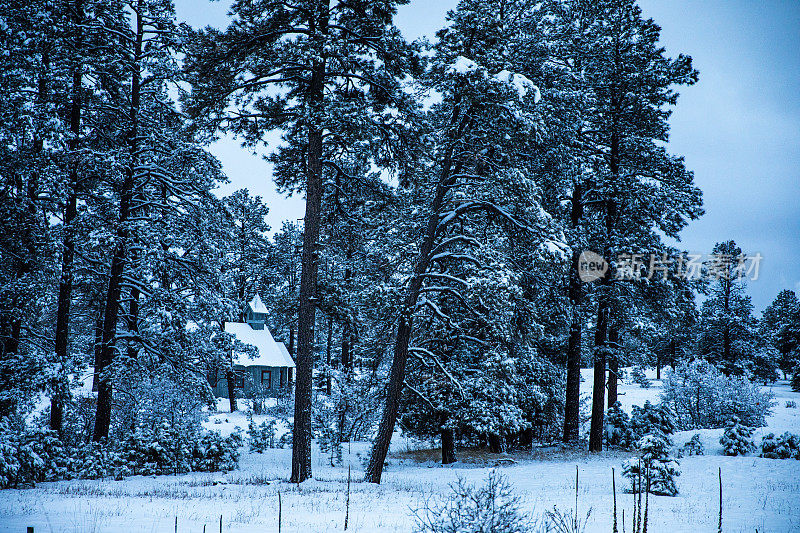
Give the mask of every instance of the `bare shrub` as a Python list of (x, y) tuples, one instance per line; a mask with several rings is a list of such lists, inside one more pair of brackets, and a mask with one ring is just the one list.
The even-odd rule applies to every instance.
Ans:
[(451, 493), (447, 498), (431, 498), (420, 508), (411, 510), (416, 523), (414, 531), (421, 533), (526, 533), (532, 531), (532, 524), (528, 515), (520, 510), (521, 502), (504, 476), (492, 469), (484, 486), (476, 487), (467, 483), (462, 477), (450, 485)]

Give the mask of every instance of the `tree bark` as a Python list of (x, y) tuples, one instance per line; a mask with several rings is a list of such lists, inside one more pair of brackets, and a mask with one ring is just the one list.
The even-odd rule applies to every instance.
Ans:
[[(661, 379), (661, 364), (662, 366), (661, 358), (661, 354), (657, 352), (656, 357), (656, 379), (659, 380)], [(673, 342), (675, 341), (671, 341), (671, 343)]]
[[(351, 346), (352, 326), (350, 318), (349, 316), (342, 326), (341, 351), (340, 360), (341, 366), (347, 376), (351, 375), (352, 367)], [(344, 283), (349, 295), (351, 286), (352, 270), (349, 266), (345, 269), (344, 276)], [(352, 252), (348, 247), (347, 256), (348, 263), (351, 260)]]
[(578, 276), (578, 261), (579, 255), (577, 251), (573, 253), (573, 262), (570, 273), (569, 292), (572, 305), (572, 315), (567, 350), (567, 375), (563, 440), (568, 443), (576, 443), (579, 438), (580, 399), (582, 320), (580, 307), (582, 298), (581, 282)]
[(597, 323), (595, 334), (594, 374), (592, 412), (590, 430), (589, 451), (594, 452), (602, 451), (606, 376), (606, 364), (608, 313), (608, 309), (605, 299), (602, 295), (598, 306)]
[(488, 435), (489, 449), (491, 453), (502, 453), (502, 440), (500, 436), (494, 433), (491, 433)]
[(454, 430), (450, 428), (443, 428), (441, 430), (441, 442), (442, 464), (445, 465), (456, 462), (455, 446), (454, 441)]
[(105, 313), (104, 309), (104, 305), (101, 304), (98, 310), (98, 315), (95, 324), (95, 332), (94, 352), (93, 365), (94, 369), (93, 376), (93, 381), (92, 392), (98, 392), (99, 388), (99, 375), (98, 370), (100, 362), (102, 351), (103, 325), (103, 318)]
[(443, 160), (442, 172), (431, 207), (431, 213), (428, 219), (426, 230), (408, 287), (402, 305), (393, 352), (393, 358), (388, 383), (386, 387), (386, 396), (383, 413), (376, 437), (374, 441), (365, 475), (365, 482), (380, 483), (383, 468), (398, 415), (400, 397), (404, 386), (406, 365), (413, 326), (413, 316), (423, 281), (423, 275), (428, 268), (432, 251), (436, 242), (439, 216), (452, 180), (452, 146)]
[(107, 438), (109, 433), (111, 417), (112, 395), (112, 365), (116, 348), (115, 339), (119, 313), (122, 280), (126, 258), (126, 243), (128, 235), (127, 225), (134, 193), (135, 175), (138, 157), (138, 122), (139, 116), (141, 75), (138, 69), (142, 54), (143, 34), (143, 0), (139, 0), (136, 12), (136, 31), (132, 63), (131, 98), (129, 112), (130, 127), (127, 140), (129, 147), (130, 161), (125, 170), (125, 175), (120, 193), (121, 197), (115, 247), (112, 258), (103, 324), (102, 346), (98, 366), (99, 380), (93, 441), (97, 442)]
[(235, 389), (235, 372), (231, 369), (226, 370), (226, 380), (228, 392), (229, 406), (230, 412), (234, 412), (238, 410), (237, 405)]
[(518, 443), (520, 449), (529, 449), (532, 447), (534, 434), (532, 428), (527, 428), (521, 432), (519, 436)]
[[(319, 238), (323, 184), (322, 176), (323, 128), (319, 123), (308, 124), (308, 139), (306, 195), (298, 317), (298, 336), (296, 364), (295, 402), (291, 482), (299, 484), (312, 476), (311, 457), (312, 428), (311, 421), (313, 383), (313, 368), (318, 257), (317, 247)], [(326, 68), (324, 59), (318, 59), (313, 66), (309, 88), (309, 105), (313, 110), (322, 105)], [(327, 34), (328, 12), (328, 0), (323, 0), (318, 21), (312, 21), (312, 33)]]
[(608, 376), (608, 407), (614, 406), (618, 399), (618, 384), (619, 362), (618, 353), (619, 355), (619, 330), (617, 324), (610, 324), (608, 332), (608, 343), (610, 348), (608, 365), (609, 369)]
[[(71, 156), (67, 197), (64, 210), (61, 276), (60, 275), (55, 338), (55, 355), (62, 368), (68, 357), (68, 338), (73, 280), (73, 266), (75, 246), (74, 223), (77, 213), (77, 190), (78, 186), (77, 151), (79, 140), (82, 105), (81, 93), (82, 81), (82, 66), (78, 61), (72, 73), (72, 97), (70, 109), (70, 131), (73, 138), (68, 142)], [(66, 384), (59, 382), (52, 391), (50, 421), (50, 427), (62, 437), (63, 413), (63, 403), (68, 397), (69, 391)], [(76, 0), (74, 7), (74, 16), (77, 29), (76, 40), (76, 49), (81, 50), (82, 32), (81, 27), (83, 14), (82, 0)]]

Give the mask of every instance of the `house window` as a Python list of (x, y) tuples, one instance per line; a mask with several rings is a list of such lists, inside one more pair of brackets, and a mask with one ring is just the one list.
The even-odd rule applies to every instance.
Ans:
[(261, 373), (261, 382), (263, 386), (267, 389), (271, 389), (271, 371), (269, 370), (262, 370)]
[(238, 373), (235, 373), (234, 383), (234, 387), (236, 388), (243, 389), (244, 387), (244, 376), (240, 373), (236, 372)]
[(286, 385), (287, 369), (285, 368), (281, 368), (280, 371), (280, 386), (283, 387)]

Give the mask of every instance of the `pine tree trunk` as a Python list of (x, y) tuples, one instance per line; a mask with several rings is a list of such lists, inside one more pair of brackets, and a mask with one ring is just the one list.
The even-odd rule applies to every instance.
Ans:
[(611, 134), (609, 146), (609, 168), (612, 178), (612, 189), (604, 201), (605, 211), (605, 243), (604, 256), (608, 269), (601, 281), (595, 336), (594, 375), (589, 447), (589, 451), (594, 452), (602, 451), (604, 427), (604, 417), (608, 334), (610, 306), (611, 264), (618, 205), (614, 195), (620, 179), (620, 164), (621, 142), (619, 122), (621, 113), (620, 105), (616, 93), (612, 91), (611, 100)]
[(111, 272), (107, 295), (100, 356), (96, 370), (99, 376), (96, 413), (93, 440), (98, 442), (108, 437), (109, 433), (111, 418), (112, 390), (112, 366), (115, 349), (114, 342), (118, 318), (124, 257), (124, 235), (117, 234), (118, 242), (112, 259)]
[(454, 430), (449, 428), (441, 428), (441, 441), (442, 465), (453, 464), (456, 460), (454, 438)]
[[(313, 382), (313, 370), (317, 277), (318, 269), (318, 246), (323, 188), (322, 166), (323, 144), (323, 125), (311, 123), (308, 127), (308, 139), (306, 193), (306, 207), (304, 224), (298, 318), (298, 339), (296, 361), (295, 403), (291, 483), (301, 483), (312, 476), (311, 457), (312, 428), (311, 421)], [(323, 60), (318, 60), (312, 68), (308, 99), (311, 107), (315, 108), (322, 105), (326, 67)], [(328, 1), (320, 1), (321, 13), (315, 24), (320, 35), (327, 34)]]
[(488, 436), (489, 448), (490, 452), (498, 454), (502, 452), (502, 440), (500, 436), (494, 433), (490, 433)]
[[(351, 344), (352, 328), (350, 317), (345, 321), (342, 327), (341, 353), (340, 358), (341, 366), (345, 373), (345, 374), (349, 376), (352, 370)], [(349, 266), (345, 269), (344, 276), (344, 280), (345, 286), (349, 293), (352, 275), (352, 270)], [(352, 255), (351, 249), (348, 247), (347, 254), (348, 263), (351, 259)]]
[(609, 336), (608, 340), (610, 348), (614, 352), (610, 354), (608, 364), (609, 369), (608, 376), (608, 407), (614, 406), (618, 399), (618, 384), (619, 362), (618, 356), (619, 352), (619, 328), (613, 323), (609, 328), (608, 332)]
[(98, 310), (98, 315), (95, 324), (93, 369), (94, 367), (92, 391), (97, 393), (99, 389), (99, 375), (98, 371), (102, 350), (103, 326), (103, 318), (105, 313), (103, 304)]
[[(661, 379), (661, 364), (662, 366), (661, 358), (661, 354), (657, 352), (656, 359), (656, 379), (659, 380)], [(670, 341), (673, 342), (675, 341)]]
[[(73, 267), (75, 247), (74, 222), (77, 216), (77, 198), (78, 180), (76, 154), (78, 147), (82, 107), (81, 91), (82, 83), (82, 65), (78, 64), (74, 68), (72, 76), (72, 98), (70, 110), (70, 131), (73, 137), (69, 142), (69, 147), (72, 158), (69, 176), (69, 190), (64, 212), (63, 226), (64, 230), (61, 271), (57, 308), (55, 339), (55, 353), (57, 361), (64, 365), (68, 357), (70, 312), (73, 283)], [(51, 402), (50, 427), (62, 437), (63, 415), (63, 403), (69, 393), (66, 384), (61, 383), (55, 388)], [(82, 1), (76, 0), (74, 7), (75, 25), (80, 28), (83, 16)], [(81, 49), (82, 30), (78, 29), (76, 40), (76, 49)]]
[(575, 252), (570, 273), (570, 284), (569, 291), (572, 304), (572, 315), (567, 350), (567, 374), (563, 441), (569, 443), (576, 443), (579, 438), (581, 359), (582, 319), (580, 307), (582, 297), (581, 282), (578, 276), (578, 252)]
[(594, 452), (602, 451), (606, 376), (606, 364), (608, 307), (603, 296), (598, 306), (597, 323), (595, 334), (594, 375), (589, 451)]
[(529, 449), (532, 447), (534, 434), (532, 428), (527, 428), (520, 433), (519, 438), (518, 444), (520, 449)]
[(352, 370), (351, 343), (351, 327), (349, 320), (343, 325), (340, 360), (342, 368), (346, 375), (350, 374)]
[(408, 287), (402, 304), (393, 353), (393, 358), (389, 376), (389, 381), (386, 387), (384, 408), (376, 437), (373, 444), (367, 469), (365, 473), (365, 482), (380, 483), (383, 468), (398, 415), (400, 397), (404, 386), (406, 367), (410, 342), (413, 329), (413, 317), (423, 281), (423, 275), (428, 268), (432, 251), (436, 242), (439, 214), (444, 204), (445, 197), (452, 181), (452, 147), (443, 160), (442, 172), (432, 204), (426, 230)]
[(306, 207), (298, 321), (298, 338), (296, 364), (295, 404), (291, 482), (299, 483), (311, 477), (311, 448), (312, 432), (311, 423), (315, 312), (316, 310), (317, 243), (319, 236), (322, 188), (321, 167), (322, 132), (319, 130), (309, 137), (309, 166), (310, 170), (307, 182)]
[(125, 170), (125, 175), (120, 193), (121, 197), (115, 247), (112, 258), (106, 301), (101, 349), (101, 353), (96, 370), (99, 374), (97, 402), (93, 440), (97, 442), (108, 437), (111, 419), (112, 395), (112, 367), (115, 350), (115, 339), (119, 313), (122, 282), (126, 257), (126, 242), (128, 238), (127, 224), (130, 213), (134, 190), (138, 153), (138, 125), (140, 101), (140, 73), (138, 69), (142, 54), (143, 30), (143, 0), (139, 0), (136, 12), (136, 34), (132, 62), (133, 68), (131, 86), (131, 96), (129, 112), (130, 127), (127, 140), (129, 147), (130, 161)]
[(226, 380), (228, 392), (229, 406), (230, 412), (235, 412), (238, 410), (237, 405), (235, 389), (235, 372), (231, 369), (226, 370)]

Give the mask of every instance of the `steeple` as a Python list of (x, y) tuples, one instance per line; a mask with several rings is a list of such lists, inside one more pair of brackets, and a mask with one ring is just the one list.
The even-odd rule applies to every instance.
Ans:
[(269, 312), (258, 294), (257, 293), (249, 303), (246, 318), (247, 323), (255, 330), (263, 330), (265, 327), (266, 317)]

